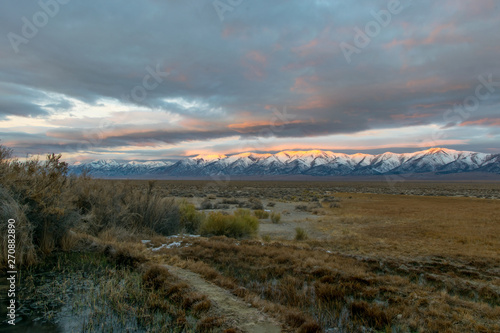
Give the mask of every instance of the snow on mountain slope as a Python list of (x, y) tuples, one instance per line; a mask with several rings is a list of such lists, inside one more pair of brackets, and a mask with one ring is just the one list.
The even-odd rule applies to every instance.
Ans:
[(92, 175), (99, 176), (106, 176), (115, 177), (120, 176), (141, 175), (149, 173), (150, 171), (171, 166), (173, 163), (169, 161), (144, 161), (146, 162), (137, 161), (119, 162), (115, 160), (99, 160), (86, 163), (79, 163), (74, 165), (70, 165), (69, 169), (71, 173), (79, 174), (86, 170)]
[(388, 152), (377, 155), (363, 154), (359, 153), (351, 155), (320, 150), (300, 151), (284, 151), (273, 154), (263, 154), (247, 152), (228, 156), (223, 154), (205, 155), (200, 155), (175, 162), (165, 161), (152, 161), (140, 162), (136, 161), (120, 162), (113, 160), (101, 160), (77, 164), (70, 166), (71, 172), (79, 173), (86, 168), (91, 174), (108, 177), (157, 175), (166, 176), (202, 176), (225, 175), (295, 175), (299, 174), (320, 176), (331, 175), (374, 175), (420, 173), (453, 173), (474, 171), (500, 173), (500, 155), (496, 155), (465, 151), (459, 151), (442, 148), (433, 148), (412, 153), (399, 154)]

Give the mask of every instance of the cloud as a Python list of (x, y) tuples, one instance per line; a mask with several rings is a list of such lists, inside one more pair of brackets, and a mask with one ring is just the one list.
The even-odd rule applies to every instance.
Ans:
[(61, 100), (50, 104), (44, 105), (44, 108), (50, 108), (56, 111), (63, 111), (71, 109), (75, 106), (71, 101), (64, 99)]
[(43, 106), (39, 104), (46, 96), (42, 93), (29, 88), (13, 84), (5, 83), (0, 82), (0, 119), (14, 115), (16, 116), (33, 117), (48, 115), (48, 111)]
[[(234, 7), (221, 22), (210, 1), (147, 1), (124, 4), (120, 0), (90, 1), (68, 2), (15, 53), (7, 37), (0, 40), (0, 128), (15, 127), (15, 141), (12, 128), (3, 132), (12, 137), (11, 143), (25, 152), (52, 149), (61, 151), (83, 145), (89, 150), (134, 146), (174, 145), (177, 154), (192, 143), (203, 141), (218, 147), (239, 146), (233, 142), (235, 136), (243, 140), (322, 137), (428, 125), (454, 127), (444, 117), (445, 112), (474, 93), (478, 76), (492, 74), (496, 83), (500, 80), (498, 58), (500, 35), (491, 33), (500, 29), (499, 5), (492, 0), (476, 4), (460, 1), (415, 1), (394, 17), (348, 65), (339, 46), (343, 42), (353, 43), (356, 27), (362, 29), (374, 18), (371, 13), (387, 8), (387, 1), (346, 1), (254, 0)], [(7, 2), (0, 12), (0, 32), (6, 37), (10, 32), (22, 35), (23, 17), (30, 19), (41, 9), (37, 2)], [(500, 101), (500, 87), (473, 115), (475, 121), (492, 118)], [(486, 141), (465, 125), (469, 119), (462, 119), (461, 134), (452, 139), (478, 148)], [(280, 110), (285, 107), (292, 118), (277, 131), (273, 130), (273, 108)], [(87, 146), (88, 133), (93, 128), (100, 133), (99, 145)], [(42, 119), (40, 125), (23, 126), (23, 119)], [(398, 139), (394, 138), (379, 144), (385, 146)], [(491, 127), (487, 121), (473, 125)], [(101, 131), (103, 123), (114, 125)]]
[(482, 118), (484, 119), (471, 120), (462, 122), (459, 126), (471, 126), (490, 127), (500, 127), (500, 118)]

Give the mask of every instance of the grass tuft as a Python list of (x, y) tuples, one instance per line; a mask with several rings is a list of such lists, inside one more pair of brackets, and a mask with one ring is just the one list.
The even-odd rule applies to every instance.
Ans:
[(269, 218), (269, 213), (263, 210), (254, 210), (254, 212), (253, 212), (255, 216), (259, 219), (265, 219)]
[(243, 238), (256, 235), (259, 225), (258, 219), (247, 210), (239, 209), (232, 215), (226, 215), (220, 212), (211, 212), (201, 226), (200, 231), (201, 235), (210, 236), (224, 236), (236, 238)]
[(271, 219), (272, 223), (276, 224), (280, 223), (281, 219), (281, 213), (277, 212), (272, 212), (270, 218), (271, 216)]
[(308, 239), (308, 237), (307, 232), (303, 229), (299, 227), (298, 227), (294, 230), (296, 231), (295, 240), (299, 241), (303, 241)]

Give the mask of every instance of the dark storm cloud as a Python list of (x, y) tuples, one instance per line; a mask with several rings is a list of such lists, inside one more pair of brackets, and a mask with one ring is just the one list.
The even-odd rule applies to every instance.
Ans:
[[(221, 127), (208, 130), (162, 130), (138, 131), (137, 128), (127, 128), (123, 126), (115, 126), (112, 130), (108, 131), (80, 130), (75, 128), (60, 130), (50, 130), (46, 132), (47, 137), (54, 141), (60, 143), (53, 143), (47, 147), (66, 149), (70, 147), (74, 149), (83, 142), (87, 145), (92, 145), (106, 147), (133, 146), (149, 142), (158, 142), (170, 144), (177, 144), (182, 142), (197, 141), (203, 141), (228, 137), (238, 137), (242, 139), (255, 139), (261, 137), (274, 137), (281, 138), (308, 137), (320, 135), (325, 135), (333, 133), (343, 133), (350, 132), (350, 130), (345, 130), (343, 124), (323, 122), (319, 124), (315, 122), (305, 122), (284, 124), (277, 126), (261, 125), (235, 129)], [(37, 145), (36, 141), (30, 141), (28, 144)], [(358, 128), (359, 131), (367, 128)]]
[[(39, 12), (47, 11), (37, 2), (3, 2), (0, 6), (0, 93), (0, 119), (10, 115), (41, 117), (68, 110), (78, 116), (80, 112), (69, 99), (73, 98), (93, 105), (106, 98), (118, 99), (124, 103), (163, 110), (204, 121), (217, 117), (226, 123), (237, 122), (238, 115), (245, 114), (246, 120), (267, 121), (272, 117), (268, 107), (286, 107), (297, 122), (288, 124), (280, 131), (265, 131), (269, 126), (250, 126), (240, 130), (228, 129), (224, 124), (199, 131), (182, 128), (172, 131), (145, 130), (105, 138), (99, 145), (112, 147), (154, 141), (173, 143), (238, 136), (245, 138), (263, 136), (296, 137), (356, 132), (372, 128), (389, 128), (427, 124), (458, 126), (460, 122), (450, 122), (443, 118), (445, 112), (474, 93), (480, 75), (492, 74), (495, 82), (500, 82), (499, 45), (500, 11), (496, 2), (430, 1), (401, 0), (401, 10), (363, 47), (348, 62), (340, 46), (344, 42), (355, 46), (356, 27), (364, 30), (367, 23), (375, 20), (372, 13), (387, 9), (389, 1), (277, 0), (272, 2), (261, 0), (244, 1), (225, 13), (222, 22), (211, 1), (149, 1), (133, 2), (92, 0), (58, 3), (57, 13), (47, 16), (47, 22), (28, 38), (23, 34), (27, 20), (33, 24)], [(487, 118), (499, 108), (500, 86), (473, 114), (476, 119)], [(45, 140), (51, 141), (54, 132), (67, 133), (67, 140), (85, 140), (79, 128), (69, 127), (49, 132)], [(16, 45), (12, 40), (13, 33), (28, 41)], [(63, 142), (55, 145), (61, 149), (74, 142)], [(462, 126), (463, 136), (467, 140), (467, 128)], [(66, 97), (49, 98), (52, 93)], [(46, 5), (56, 1), (41, 0)]]
[(0, 119), (4, 118), (9, 115), (12, 115), (28, 117), (33, 117), (46, 115), (49, 113), (38, 104), (38, 102), (47, 96), (44, 94), (32, 89), (8, 83), (0, 82)]

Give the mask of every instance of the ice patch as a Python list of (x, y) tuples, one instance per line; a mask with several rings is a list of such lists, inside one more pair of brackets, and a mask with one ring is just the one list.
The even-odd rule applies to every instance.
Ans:
[(172, 238), (187, 237), (191, 237), (195, 238), (197, 237), (201, 237), (201, 235), (197, 235), (185, 234), (179, 234), (175, 235), (168, 236), (165, 238)]
[(182, 243), (180, 242), (174, 242), (167, 244), (163, 244), (160, 246), (156, 248), (152, 248), (151, 250), (155, 252), (165, 248), (168, 249), (174, 248), (175, 247), (187, 247), (193, 245), (190, 243), (185, 243), (184, 246), (182, 246)]

